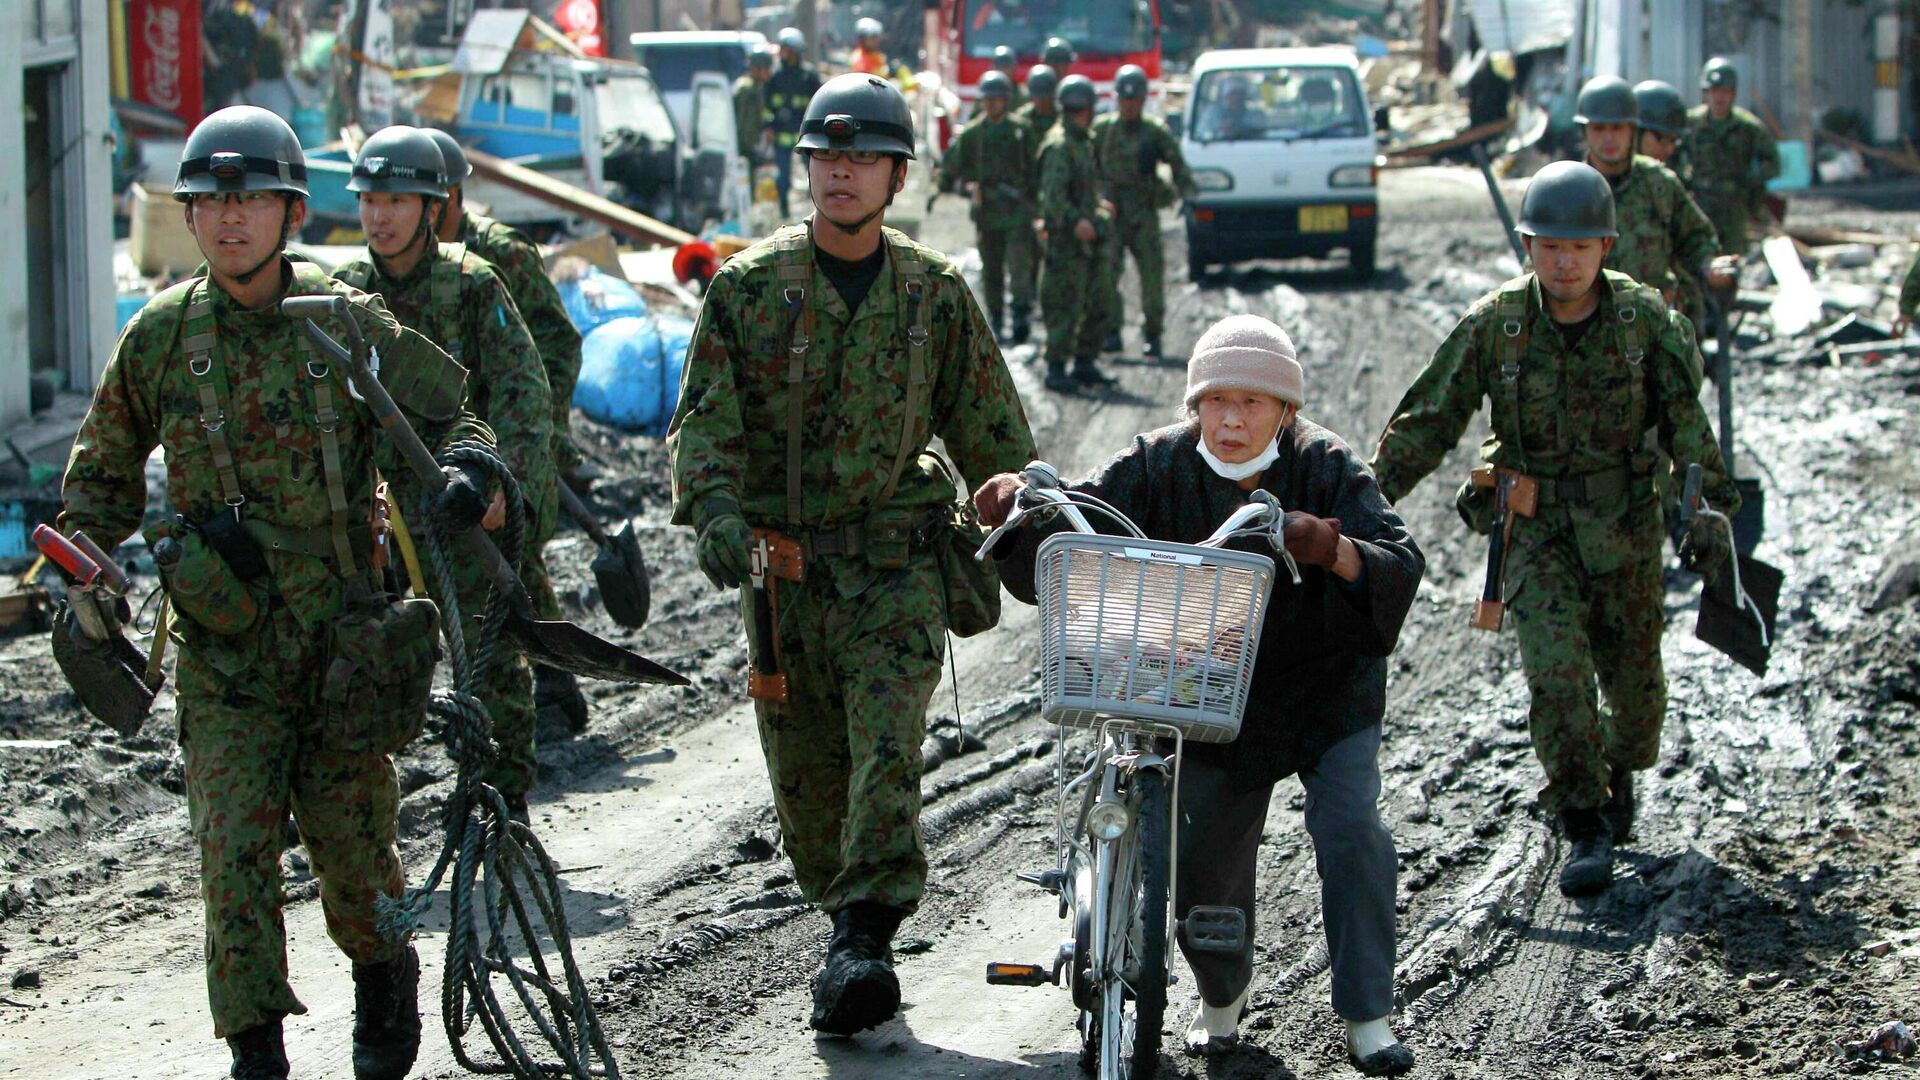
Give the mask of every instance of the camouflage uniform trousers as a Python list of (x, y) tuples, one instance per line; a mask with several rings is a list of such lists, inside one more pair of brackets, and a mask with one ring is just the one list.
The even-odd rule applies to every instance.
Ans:
[(1749, 225), (1752, 217), (1748, 192), (1740, 190), (1724, 190), (1716, 188), (1712, 190), (1694, 189), (1693, 196), (1714, 226), (1720, 242), (1720, 253), (1745, 257), (1750, 247)]
[(284, 607), (275, 609), (257, 632), (267, 638), (259, 655), (269, 659), (232, 678), (220, 672), (190, 644), (181, 645), (177, 670), (180, 731), (190, 823), (201, 857), (201, 891), (206, 914), (205, 948), (209, 1002), (217, 1037), (225, 1037), (285, 1015), (307, 1012), (288, 982), (280, 863), (286, 814), (293, 812), (317, 881), (328, 934), (356, 964), (395, 959), (403, 946), (375, 934), (375, 896), (399, 896), (406, 886), (396, 845), (399, 788), (385, 738), (343, 740), (339, 718), (329, 718), (314, 703), (322, 672), (325, 630), (301, 630)]
[(1119, 252), (1111, 221), (1099, 221), (1100, 234), (1092, 244), (1081, 243), (1066, 230), (1065, 235), (1047, 237), (1050, 253), (1040, 284), (1040, 297), (1047, 328), (1044, 356), (1049, 372), (1065, 371), (1072, 358), (1096, 358), (1103, 350), (1110, 324), (1108, 306), (1101, 298), (1112, 289), (1109, 282)]
[(1123, 324), (1124, 303), (1120, 295), (1120, 260), (1123, 253), (1131, 253), (1140, 279), (1141, 296), (1140, 305), (1145, 337), (1158, 337), (1163, 333), (1166, 304), (1165, 287), (1165, 259), (1158, 212), (1151, 203), (1117, 202), (1114, 220), (1114, 256), (1104, 277), (1102, 325), (1109, 328)]
[(1033, 296), (1033, 237), (1030, 225), (1023, 222), (1007, 228), (978, 228), (978, 244), (982, 261), (983, 298), (990, 324), (997, 333), (1002, 327), (1006, 301), (1010, 293), (1012, 310), (1017, 320), (1030, 314)]
[[(918, 554), (902, 570), (882, 571), (856, 595), (843, 595), (839, 583), (868, 573), (859, 563), (809, 561), (804, 583), (779, 583), (778, 661), (789, 682), (789, 701), (784, 705), (755, 700), (758, 725), (784, 842), (803, 896), (829, 914), (864, 900), (914, 911), (924, 891), (928, 865), (919, 823), (926, 707), (940, 680), (944, 649), (938, 574), (930, 555)], [(752, 589), (742, 592), (742, 616), (752, 636)]]
[(1529, 732), (1548, 781), (1541, 800), (1549, 812), (1597, 807), (1607, 801), (1611, 766), (1643, 771), (1656, 763), (1666, 704), (1666, 686), (1660, 649), (1664, 626), (1659, 509), (1649, 494), (1637, 497), (1619, 526), (1633, 535), (1635, 554), (1611, 573), (1590, 573), (1579, 551), (1566, 510), (1543, 506), (1535, 519), (1518, 521), (1507, 569), (1507, 594), (1530, 693)]

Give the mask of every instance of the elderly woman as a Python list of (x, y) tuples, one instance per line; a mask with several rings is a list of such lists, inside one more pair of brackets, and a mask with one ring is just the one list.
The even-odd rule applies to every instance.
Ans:
[[(1301, 567), (1302, 585), (1277, 577), (1265, 621), (1240, 738), (1227, 745), (1187, 744), (1181, 767), (1176, 915), (1200, 904), (1240, 908), (1249, 930), (1239, 953), (1201, 952), (1179, 940), (1203, 999), (1186, 1036), (1191, 1050), (1209, 1054), (1233, 1047), (1251, 987), (1257, 852), (1276, 782), (1297, 772), (1305, 789), (1305, 826), (1314, 846), (1331, 967), (1333, 1008), (1345, 1021), (1349, 1057), (1366, 1075), (1394, 1075), (1410, 1069), (1414, 1058), (1387, 1024), (1393, 1001), (1397, 855), (1377, 808), (1386, 662), (1424, 570), (1423, 557), (1361, 458), (1336, 436), (1301, 416), (1303, 373), (1288, 334), (1266, 319), (1244, 315), (1224, 319), (1199, 338), (1188, 368), (1187, 421), (1140, 436), (1077, 488), (1114, 504), (1153, 538), (1192, 543), (1205, 538), (1258, 488), (1272, 493), (1289, 510), (1282, 539)], [(1043, 529), (1004, 539), (995, 554), (1008, 590), (1031, 603), (1035, 555)], [(973, 496), (984, 522), (1003, 522), (1022, 480), (1004, 473), (988, 480)]]

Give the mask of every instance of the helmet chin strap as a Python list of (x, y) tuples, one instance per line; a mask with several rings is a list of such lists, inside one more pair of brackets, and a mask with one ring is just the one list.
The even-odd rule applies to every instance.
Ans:
[(292, 197), (290, 193), (283, 196), (283, 220), (280, 229), (278, 242), (270, 253), (252, 268), (241, 274), (235, 275), (234, 280), (241, 285), (248, 285), (257, 274), (280, 259), (285, 249), (290, 230)]

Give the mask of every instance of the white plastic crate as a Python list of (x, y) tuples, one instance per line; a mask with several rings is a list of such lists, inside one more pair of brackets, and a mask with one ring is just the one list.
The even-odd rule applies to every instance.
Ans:
[(1173, 725), (1195, 742), (1229, 742), (1238, 737), (1274, 570), (1273, 561), (1262, 555), (1135, 538), (1069, 532), (1052, 535), (1040, 544), (1037, 561), (1037, 591), (1042, 623), (1042, 714), (1053, 722), (1075, 727), (1095, 727), (1103, 717)]

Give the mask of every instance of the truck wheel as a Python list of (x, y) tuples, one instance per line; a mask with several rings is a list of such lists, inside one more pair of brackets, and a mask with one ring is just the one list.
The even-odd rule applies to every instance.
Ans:
[(1203, 286), (1212, 282), (1212, 276), (1207, 269), (1207, 263), (1203, 253), (1197, 253), (1190, 246), (1188, 260), (1188, 274), (1190, 282), (1197, 286)]
[(1355, 278), (1368, 279), (1376, 274), (1376, 240), (1368, 240), (1355, 243), (1351, 248), (1350, 268)]

